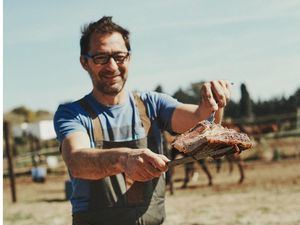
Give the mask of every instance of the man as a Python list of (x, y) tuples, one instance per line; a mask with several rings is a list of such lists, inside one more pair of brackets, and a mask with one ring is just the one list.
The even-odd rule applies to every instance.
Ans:
[(165, 217), (164, 200), (164, 173), (168, 168), (166, 163), (170, 160), (163, 155), (161, 135), (162, 129), (174, 133), (182, 133), (200, 121), (209, 117), (211, 113), (215, 111), (216, 121), (220, 121), (225, 106), (230, 94), (227, 81), (215, 81), (204, 84), (201, 93), (203, 101), (198, 105), (183, 104), (166, 95), (153, 92), (132, 93), (124, 88), (128, 75), (128, 70), (130, 59), (130, 50), (129, 31), (112, 22), (111, 17), (104, 17), (98, 21), (91, 23), (82, 30), (82, 36), (80, 42), (81, 50), (80, 63), (90, 76), (93, 88), (90, 93), (78, 101), (59, 106), (54, 118), (55, 128), (61, 147), (62, 156), (69, 170), (72, 182), (73, 190), (71, 199), (73, 215), (73, 224), (80, 225), (93, 224), (91, 225), (104, 224), (131, 225), (136, 224), (157, 225), (163, 223)]

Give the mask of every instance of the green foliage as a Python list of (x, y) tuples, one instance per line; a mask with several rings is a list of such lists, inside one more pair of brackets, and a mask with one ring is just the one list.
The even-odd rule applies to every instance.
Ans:
[(238, 119), (240, 116), (239, 108), (239, 104), (233, 101), (229, 101), (226, 106), (224, 112), (224, 117), (227, 118), (229, 117), (234, 119)]
[(159, 85), (153, 90), (156, 92), (160, 93), (164, 93), (163, 89), (161, 85)]
[(29, 109), (24, 106), (20, 106), (20, 107), (15, 108), (9, 112), (4, 114), (4, 119), (12, 124), (20, 124), (24, 122), (36, 122), (42, 120), (48, 120), (53, 118), (53, 114), (50, 112), (44, 110), (40, 110), (34, 111)]
[(189, 94), (185, 91), (180, 88), (180, 89), (173, 94), (173, 97), (179, 101), (185, 103), (194, 103), (194, 97)]
[(243, 82), (241, 85), (241, 97), (239, 106), (240, 112), (240, 117), (244, 119), (251, 119), (253, 117), (252, 108), (252, 102), (250, 96), (248, 92), (245, 84)]
[(177, 99), (179, 101), (184, 103), (193, 104), (199, 104), (200, 100), (201, 102), (200, 94), (200, 90), (204, 82), (199, 82), (190, 84), (192, 85), (185, 90), (184, 90), (180, 88), (173, 94), (173, 97)]
[[(269, 100), (265, 101), (259, 101), (255, 102), (251, 100), (250, 95), (247, 89), (245, 84), (241, 84), (241, 98), (239, 102), (231, 101), (226, 105), (224, 116), (228, 118), (239, 119), (251, 119), (254, 117), (259, 117), (268, 115), (281, 114), (295, 113), (300, 106), (300, 88), (296, 90), (296, 92), (286, 99), (285, 97), (279, 98), (273, 98)], [(172, 96), (181, 102), (186, 103), (193, 104), (197, 104), (201, 101), (200, 96), (200, 90), (203, 83), (201, 80), (201, 82), (193, 83), (186, 89), (179, 88)], [(161, 85), (158, 85), (155, 90), (159, 92), (163, 92)]]
[(264, 116), (268, 114), (275, 114), (279, 115), (282, 114), (293, 113), (297, 111), (298, 110), (296, 109), (300, 107), (300, 89), (298, 89), (294, 94), (287, 98), (283, 97), (279, 98), (273, 98), (269, 100), (265, 101), (260, 101), (260, 100), (256, 103), (254, 105), (253, 110), (255, 115), (258, 116)]

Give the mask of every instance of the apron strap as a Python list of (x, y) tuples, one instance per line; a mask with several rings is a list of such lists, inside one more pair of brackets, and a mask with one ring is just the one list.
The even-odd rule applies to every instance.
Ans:
[[(122, 175), (118, 175), (95, 181), (91, 182), (91, 191), (90, 210), (103, 210), (101, 203), (102, 204), (107, 204), (99, 201), (104, 195), (106, 199), (110, 199), (110, 194), (115, 192), (120, 187), (118, 187), (110, 192), (110, 188), (114, 188), (122, 183), (122, 190), (125, 183), (126, 192), (124, 196), (124, 200), (121, 198), (123, 194), (120, 196), (120, 204), (124, 204), (130, 209), (130, 213), (134, 212), (134, 220), (136, 220), (147, 212), (146, 218), (150, 221), (152, 217), (151, 214), (156, 215), (159, 213), (164, 213), (163, 198), (157, 197), (154, 198), (156, 191), (164, 193), (162, 188), (164, 188), (164, 180), (161, 178), (146, 182), (140, 182), (134, 181), (129, 178), (123, 173)], [(86, 99), (82, 99), (78, 102), (87, 113), (88, 113), (92, 120), (93, 134), (89, 134), (94, 138), (95, 143), (100, 140), (104, 143), (103, 128), (97, 114)], [(133, 92), (134, 100), (134, 104), (138, 111), (141, 122), (147, 137), (151, 126), (151, 121), (147, 114), (147, 108), (139, 94)], [(146, 209), (140, 212), (136, 210), (132, 210), (133, 206), (138, 206), (142, 205), (146, 202), (150, 202), (153, 197), (155, 203), (152, 207), (150, 203), (150, 208), (148, 211), (148, 204)], [(118, 207), (113, 206), (111, 209), (105, 208), (104, 211), (106, 210), (114, 215)], [(115, 180), (118, 176), (125, 181), (119, 184), (119, 180)], [(105, 179), (109, 180), (114, 187), (109, 187)], [(120, 208), (122, 215), (127, 212), (122, 208)], [(83, 215), (82, 217), (83, 221), (87, 221)], [(87, 214), (93, 216), (93, 212), (89, 213)], [(157, 223), (146, 223), (149, 224), (159, 224)], [(99, 219), (99, 215), (94, 218)], [(146, 136), (144, 140), (148, 140)], [(114, 183), (118, 181), (118, 185)], [(116, 143), (110, 142), (114, 145)], [(120, 218), (114, 218), (117, 220)], [(148, 213), (150, 216), (147, 217)]]
[(84, 110), (88, 113), (92, 120), (93, 132), (93, 134), (91, 134), (94, 139), (95, 143), (97, 143), (104, 140), (103, 132), (103, 128), (97, 114), (91, 106), (87, 101), (85, 98), (83, 98), (79, 100), (79, 103)]
[[(93, 130), (93, 136), (95, 143), (97, 143), (104, 140), (103, 132), (103, 128), (99, 118), (97, 114), (87, 101), (85, 98), (79, 99), (79, 103), (84, 110), (88, 113), (92, 120)], [(134, 101), (139, 113), (141, 122), (143, 127), (144, 127), (146, 136), (148, 135), (151, 126), (151, 122), (149, 116), (148, 118), (146, 106), (140, 96), (137, 92), (134, 92), (133, 95), (134, 97)]]
[(141, 98), (139, 94), (140, 93), (134, 92), (133, 91), (134, 101), (139, 113), (142, 125), (144, 127), (146, 136), (148, 135), (151, 126), (151, 122), (150, 119), (147, 114), (147, 111), (146, 106), (144, 102)]

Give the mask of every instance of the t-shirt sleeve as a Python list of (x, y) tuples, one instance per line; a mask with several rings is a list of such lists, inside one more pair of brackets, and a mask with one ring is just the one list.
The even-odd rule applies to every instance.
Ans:
[(80, 116), (82, 114), (78, 111), (77, 107), (74, 106), (74, 104), (66, 104), (64, 105), (60, 105), (57, 110), (54, 116), (54, 126), (57, 137), (57, 138), (60, 142), (68, 135), (74, 132), (79, 131), (87, 132), (87, 130), (84, 125), (84, 120), (83, 122)]
[(154, 92), (150, 92), (146, 95), (148, 95), (148, 99), (150, 103), (150, 107), (148, 109), (149, 115), (156, 120), (157, 120), (159, 126), (161, 130), (166, 130), (171, 133), (173, 133), (171, 123), (172, 116), (174, 111), (178, 105), (183, 104), (179, 102), (174, 98), (166, 94)]

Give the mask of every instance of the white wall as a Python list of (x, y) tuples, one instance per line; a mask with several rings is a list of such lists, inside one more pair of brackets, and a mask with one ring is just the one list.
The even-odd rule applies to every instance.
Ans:
[(23, 133), (30, 134), (34, 136), (41, 140), (47, 140), (54, 139), (56, 138), (56, 134), (54, 129), (53, 120), (44, 120), (34, 123), (22, 123), (21, 125), (15, 126), (13, 128), (13, 135), (16, 137), (21, 137)]

